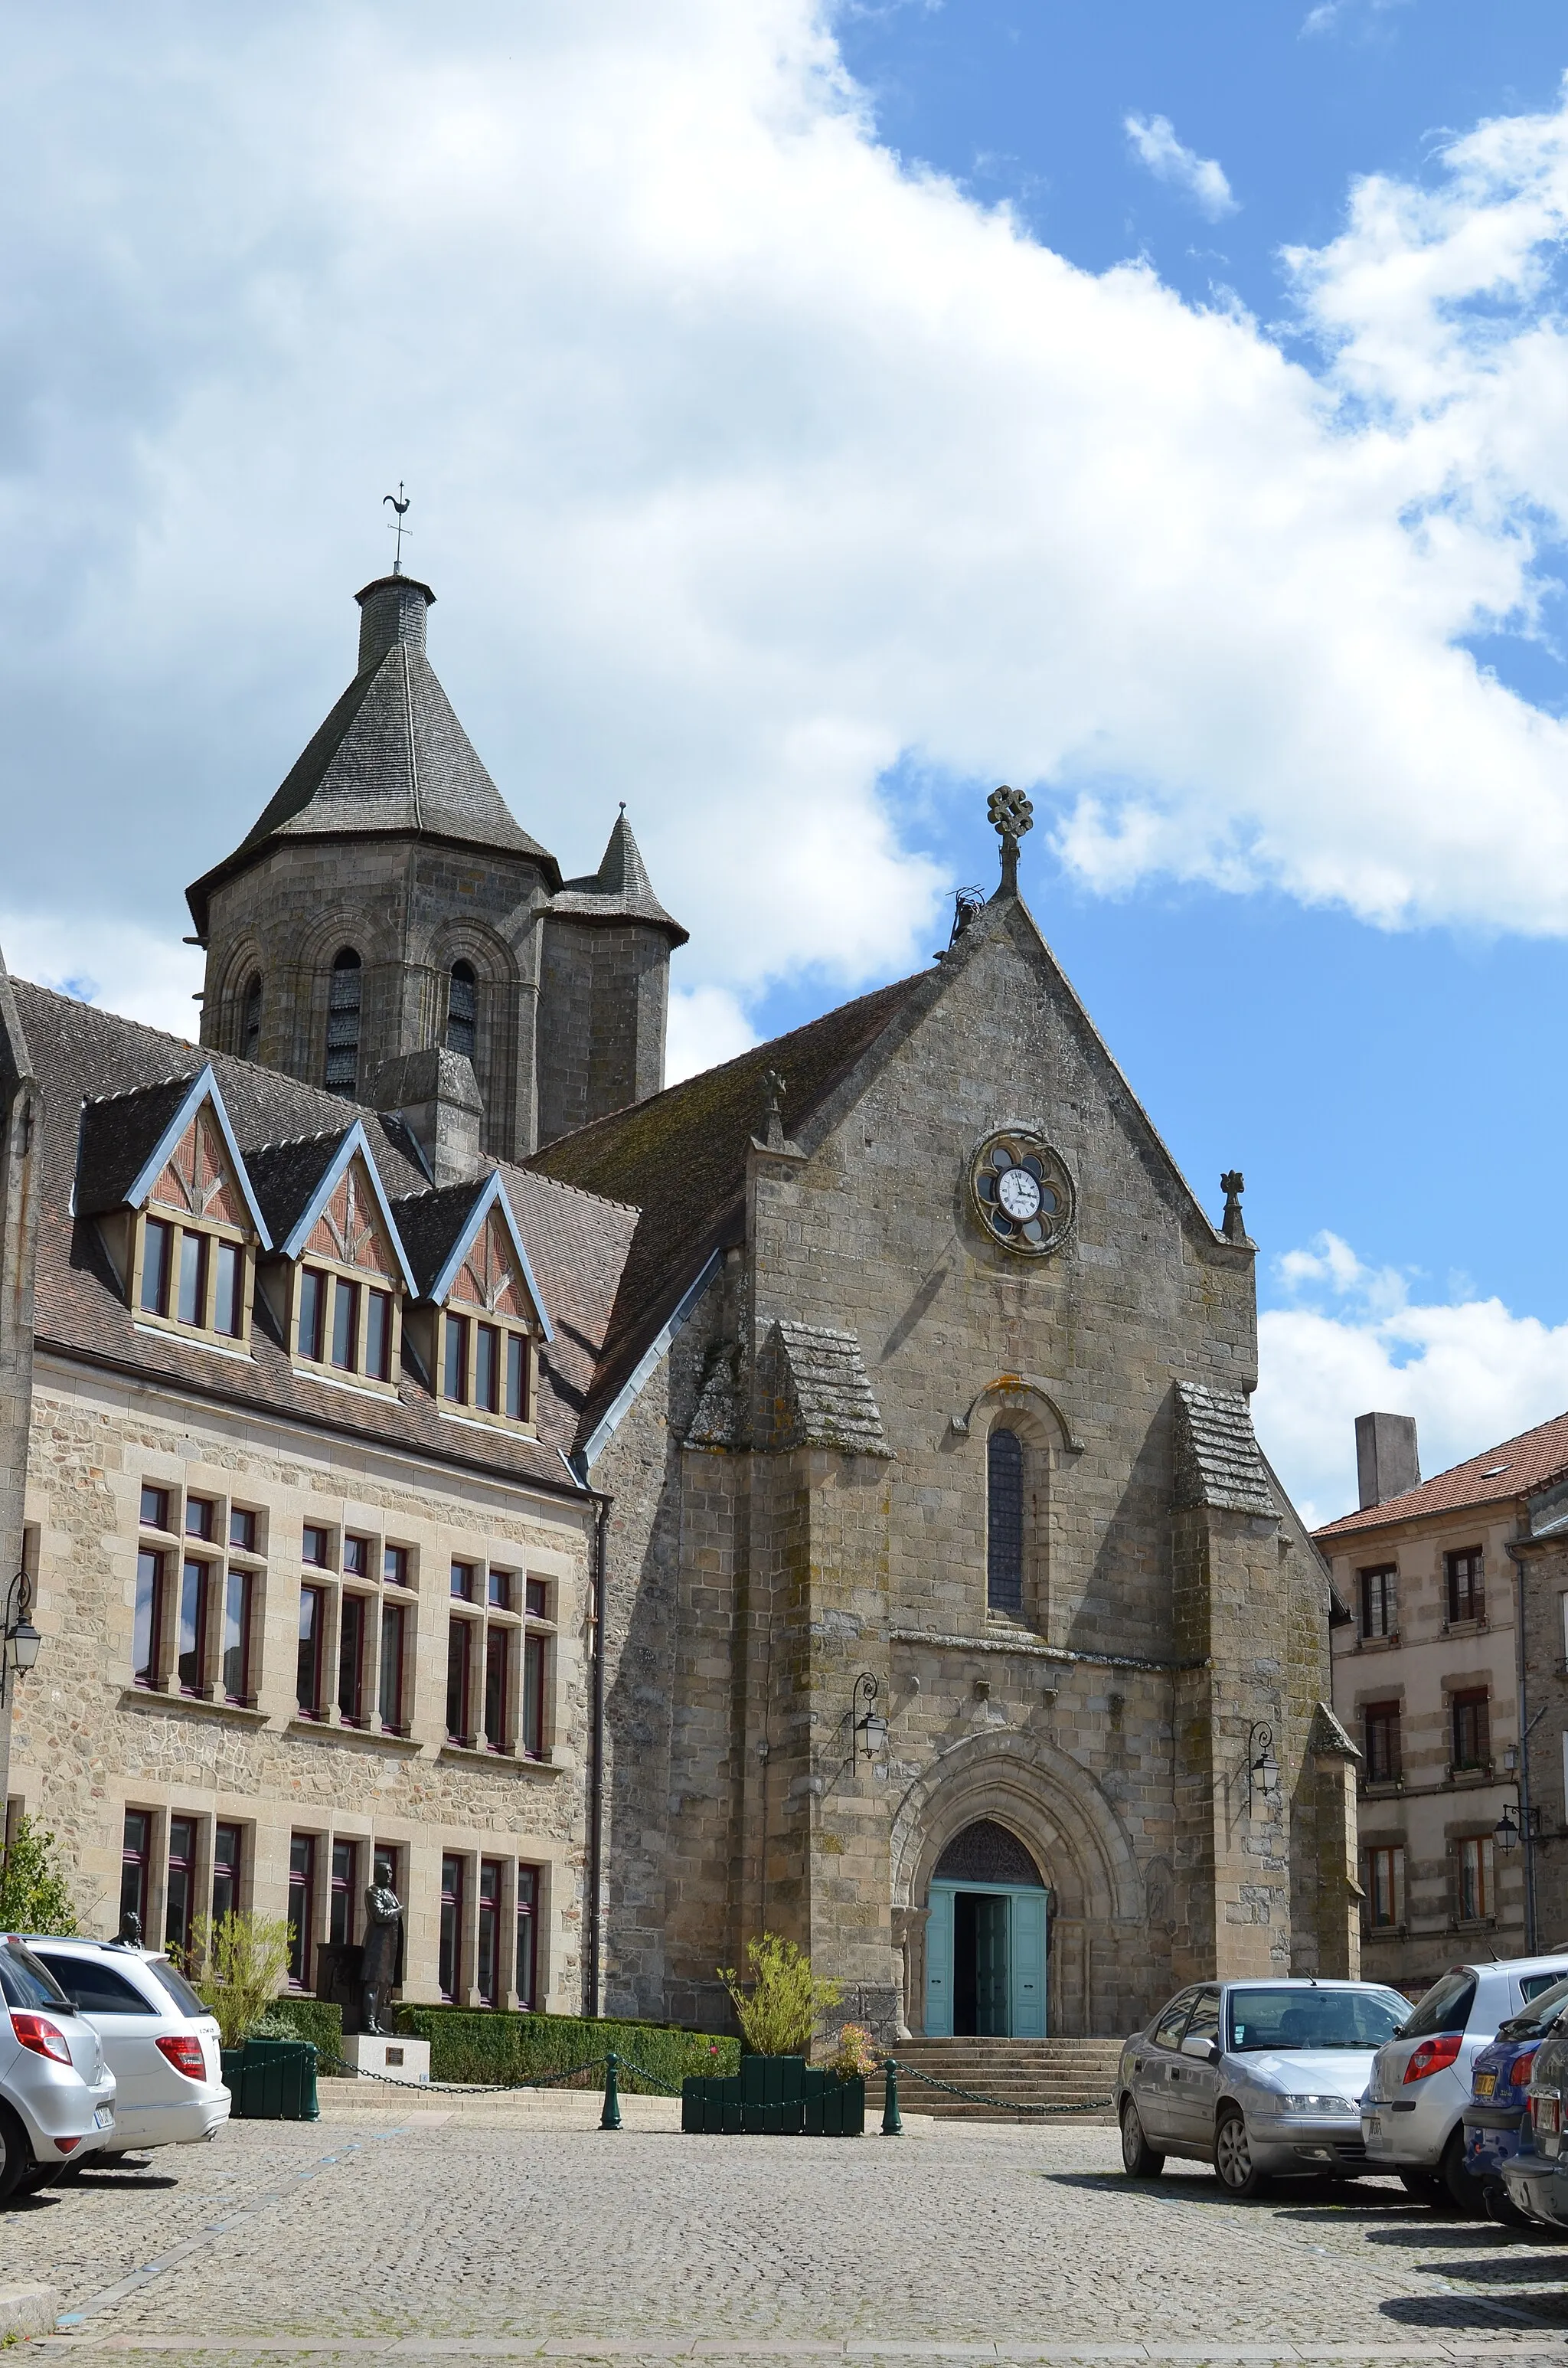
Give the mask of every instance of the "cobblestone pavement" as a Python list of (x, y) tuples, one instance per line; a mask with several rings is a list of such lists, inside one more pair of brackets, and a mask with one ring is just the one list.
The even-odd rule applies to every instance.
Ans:
[(49, 2281), (61, 2290), (68, 2333), (36, 2340), (39, 2355), (125, 2351), (153, 2364), (308, 2360), (595, 2358), (899, 2362), (900, 2358), (1200, 2362), (1568, 2362), (1568, 2248), (1433, 2217), (1385, 2181), (1336, 2192), (1285, 2191), (1252, 2207), (1224, 2202), (1206, 2170), (1173, 2165), (1161, 2181), (1135, 2186), (1119, 2174), (1114, 2129), (938, 2124), (904, 2142), (682, 2137), (668, 2129), (531, 2126), (396, 2110), (333, 2113), (317, 2125), (233, 2124), (211, 2148), (171, 2150), (144, 2171), (104, 2171), (0, 2213), (0, 2286)]

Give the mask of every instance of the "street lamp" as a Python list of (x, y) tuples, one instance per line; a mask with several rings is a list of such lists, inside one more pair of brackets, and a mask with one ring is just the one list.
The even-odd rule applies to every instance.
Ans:
[(0, 1704), (9, 1699), (13, 1674), (29, 1671), (37, 1663), (41, 1639), (29, 1618), (32, 1595), (32, 1578), (25, 1567), (17, 1572), (6, 1593), (4, 1633), (4, 1659), (0, 1666)]
[(1272, 1726), (1265, 1722), (1255, 1722), (1249, 1732), (1247, 1750), (1249, 1792), (1249, 1811), (1256, 1797), (1267, 1804), (1274, 1802), (1279, 1795), (1279, 1769), (1274, 1754), (1274, 1739)]
[(858, 1676), (854, 1691), (854, 1701), (857, 1711), (863, 1704), (863, 1713), (856, 1719), (856, 1729), (860, 1755), (869, 1760), (878, 1756), (886, 1748), (889, 1730), (886, 1717), (875, 1708), (880, 1693), (879, 1681), (873, 1674), (868, 1671)]

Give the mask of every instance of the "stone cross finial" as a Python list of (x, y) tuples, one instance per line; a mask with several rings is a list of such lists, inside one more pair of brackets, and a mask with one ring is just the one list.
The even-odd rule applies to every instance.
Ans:
[(1019, 839), (1032, 827), (1032, 803), (1025, 793), (1005, 784), (997, 787), (988, 798), (988, 816), (1002, 843), (1002, 888), (1017, 890)]
[(1227, 1239), (1242, 1242), (1247, 1239), (1240, 1199), (1244, 1190), (1244, 1178), (1241, 1170), (1225, 1171), (1221, 1177), (1221, 1187), (1226, 1197), (1221, 1230)]
[(768, 1149), (783, 1149), (786, 1142), (782, 1113), (782, 1101), (786, 1087), (785, 1077), (775, 1069), (770, 1069), (764, 1075), (764, 1139)]

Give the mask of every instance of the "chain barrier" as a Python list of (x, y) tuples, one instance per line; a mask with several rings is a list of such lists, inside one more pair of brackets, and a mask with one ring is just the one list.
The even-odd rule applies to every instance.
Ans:
[(619, 2050), (585, 2061), (563, 2070), (509, 2084), (419, 2082), (355, 2066), (332, 2052), (318, 2050), (318, 2066), (332, 2074), (395, 2087), (405, 2093), (455, 2095), (468, 2097), (517, 2094), (561, 2085), (582, 2073), (606, 2066), (608, 2075), (629, 2071), (656, 2094), (676, 2098), (682, 2092), (659, 2079)]
[(895, 2078), (913, 2078), (965, 2100), (1015, 2113), (1038, 2113), (1043, 2115), (1088, 2112), (1108, 2108), (1115, 2103), (1114, 2096), (1083, 2101), (1039, 2103), (1013, 2099), (1002, 2099), (981, 2094), (943, 2080), (902, 2059), (884, 2058), (883, 2069), (892, 2071)]

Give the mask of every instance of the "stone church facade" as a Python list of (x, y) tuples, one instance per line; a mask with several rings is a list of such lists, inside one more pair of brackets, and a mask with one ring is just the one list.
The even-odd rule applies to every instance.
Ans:
[(682, 1085), (662, 1088), (668, 958), (686, 935), (655, 898), (623, 810), (597, 872), (573, 879), (514, 820), (450, 711), (424, 651), (429, 588), (396, 575), (365, 589), (356, 677), (244, 842), (189, 892), (208, 964), (200, 1049), (9, 981), (0, 995), (0, 1520), (28, 1574), (43, 1649), (15, 1691), (9, 1793), (62, 1833), (96, 1930), (134, 1894), (160, 1936), (230, 1902), (308, 1921), (301, 1986), (354, 1946), (369, 1852), (391, 1847), (411, 1903), (403, 1996), (724, 2021), (719, 1975), (764, 1928), (798, 1939), (882, 2032), (1115, 2033), (1190, 1977), (1357, 1970), (1355, 1750), (1328, 1711), (1329, 1577), (1254, 1440), (1255, 1258), (1233, 1187), (1218, 1228), (1195, 1200), (1049, 951), (1017, 885), (1021, 801), (1002, 802), (1003, 881), (936, 964)]

